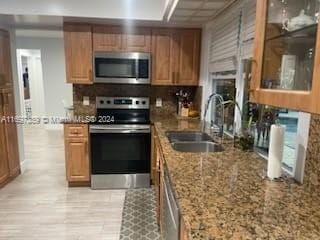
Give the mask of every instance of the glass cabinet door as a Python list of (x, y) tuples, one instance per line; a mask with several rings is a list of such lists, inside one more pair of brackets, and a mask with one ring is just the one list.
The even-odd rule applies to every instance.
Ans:
[(320, 0), (268, 0), (267, 5), (267, 18), (265, 30), (265, 40), (262, 65), (261, 89), (273, 89), (297, 91), (311, 91), (312, 85), (314, 63), (319, 15), (319, 10)]

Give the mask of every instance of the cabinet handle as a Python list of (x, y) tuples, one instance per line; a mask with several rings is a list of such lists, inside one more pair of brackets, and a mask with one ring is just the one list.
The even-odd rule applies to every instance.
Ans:
[(175, 83), (175, 72), (172, 72), (172, 82)]

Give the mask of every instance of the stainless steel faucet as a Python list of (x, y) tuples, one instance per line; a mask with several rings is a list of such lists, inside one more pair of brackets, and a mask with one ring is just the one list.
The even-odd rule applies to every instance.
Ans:
[(221, 142), (223, 141), (223, 137), (224, 119), (224, 104), (223, 106), (224, 101), (222, 95), (215, 93), (214, 93), (210, 95), (206, 103), (205, 107), (204, 118), (203, 127), (203, 131), (205, 131), (206, 127), (206, 118), (208, 111), (210, 103), (213, 99), (217, 99), (218, 100), (218, 104), (215, 105), (220, 105), (222, 108), (222, 117), (221, 115), (222, 120), (221, 127), (218, 126), (213, 123), (213, 121), (211, 121), (211, 126), (210, 126), (213, 132), (213, 133), (217, 134), (218, 133), (221, 138)]

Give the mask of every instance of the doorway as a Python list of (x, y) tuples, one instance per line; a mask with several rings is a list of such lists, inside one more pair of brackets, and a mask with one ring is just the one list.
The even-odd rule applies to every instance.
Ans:
[(20, 98), (20, 102), (22, 110), (22, 115), (28, 119), (35, 117), (40, 117), (45, 115), (44, 99), (43, 76), (42, 71), (41, 54), (41, 50), (37, 49), (17, 49), (17, 61), (19, 84)]

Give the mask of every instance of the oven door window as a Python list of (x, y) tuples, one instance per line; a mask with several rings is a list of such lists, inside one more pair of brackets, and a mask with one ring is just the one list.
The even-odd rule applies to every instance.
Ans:
[(92, 168), (92, 174), (123, 174), (146, 173), (150, 172), (150, 142), (151, 140), (150, 133), (129, 134), (125, 133), (91, 133), (91, 146)]
[(101, 78), (136, 78), (136, 60), (134, 59), (126, 59), (106, 58), (95, 58), (95, 71), (96, 77)]

